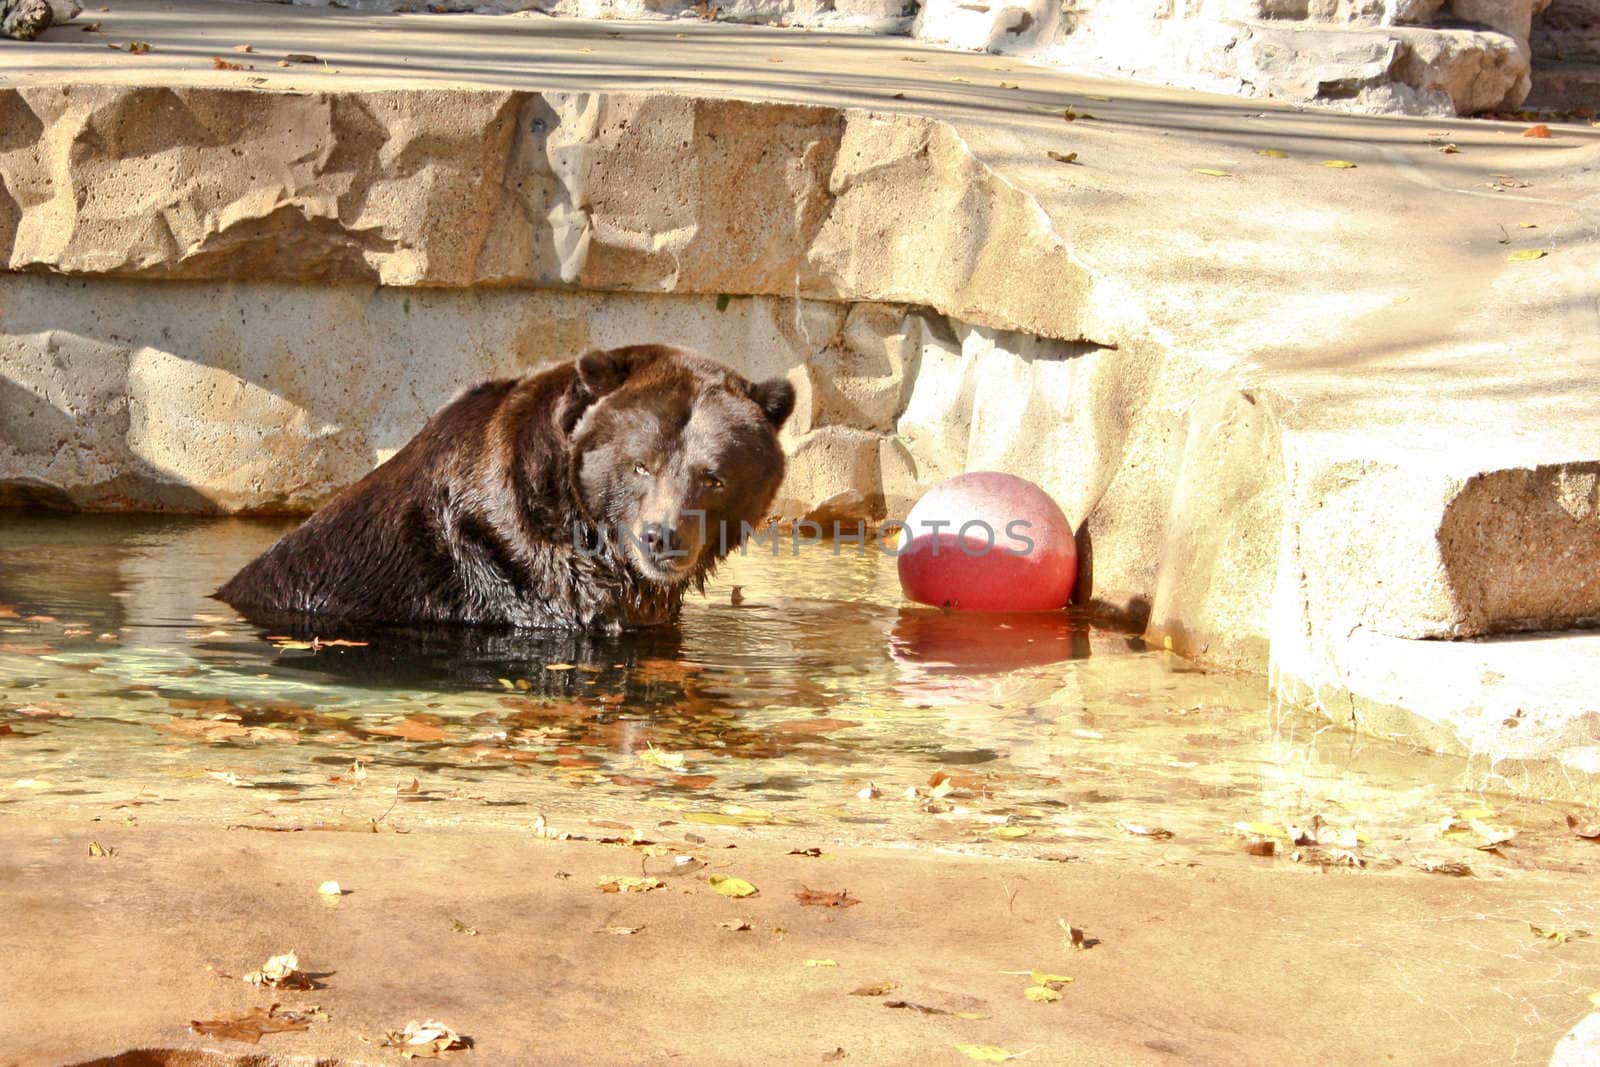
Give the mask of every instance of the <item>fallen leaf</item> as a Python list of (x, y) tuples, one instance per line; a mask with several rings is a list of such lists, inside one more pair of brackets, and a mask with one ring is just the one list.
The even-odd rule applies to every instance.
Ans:
[(1054, 989), (1047, 986), (1034, 985), (1026, 988), (1024, 995), (1030, 1002), (1043, 1003), (1055, 1002), (1061, 1000), (1061, 994)]
[(1600, 840), (1600, 821), (1589, 821), (1581, 820), (1569, 812), (1566, 816), (1566, 824), (1576, 837), (1588, 840)]
[(297, 63), (304, 64), (314, 64), (322, 62), (317, 56), (308, 54), (291, 53), (285, 55), (282, 62), (284, 65)]
[(1230, 172), (1218, 169), (1206, 168), (1196, 168), (1192, 171), (1198, 174), (1216, 177), (1231, 177)]
[(245, 1011), (210, 1020), (192, 1020), (188, 1027), (198, 1035), (257, 1044), (265, 1033), (307, 1030), (317, 1009), (279, 1012), (278, 1005), (274, 1004), (266, 1008), (255, 1007)]
[(213, 64), (216, 69), (230, 71), (240, 71), (244, 69), (243, 65), (238, 63), (224, 60), (219, 57), (212, 57)]
[(1585, 929), (1560, 930), (1552, 928), (1543, 928), (1530, 922), (1529, 929), (1535, 936), (1555, 944), (1563, 944), (1570, 940), (1586, 938), (1591, 936), (1591, 932)]
[(652, 746), (648, 746), (645, 750), (636, 754), (640, 762), (673, 770), (683, 770), (685, 763), (685, 755), (680, 752), (670, 752), (657, 749)]
[(1511, 262), (1528, 262), (1543, 258), (1548, 254), (1548, 250), (1538, 249), (1524, 249), (1510, 253), (1506, 259)]
[(385, 1034), (383, 1044), (398, 1048), (403, 1058), (437, 1058), (442, 1052), (470, 1047), (470, 1043), (451, 1028), (435, 1020), (420, 1022), (412, 1020), (400, 1031), (390, 1031)]
[(854, 996), (875, 997), (885, 995), (896, 987), (894, 983), (888, 981), (884, 981), (859, 987), (848, 994)]
[(750, 931), (752, 928), (750, 922), (743, 920), (726, 920), (718, 923), (719, 928), (725, 929), (737, 932)]
[(243, 981), (261, 987), (308, 990), (314, 988), (314, 984), (310, 977), (298, 970), (298, 957), (292, 949), (290, 952), (269, 958), (260, 969), (244, 976)]
[(1002, 1047), (989, 1045), (973, 1044), (956, 1044), (952, 1046), (972, 1060), (995, 1063), (1008, 1061), (1018, 1057), (1019, 1053), (1013, 1053)]
[(1070, 976), (1034, 970), (1029, 973), (1030, 980), (1036, 985), (1050, 987), (1055, 987), (1073, 982), (1074, 978)]
[(233, 51), (244, 53), (251, 53), (255, 51), (251, 44), (246, 43), (233, 46)]
[(1016, 839), (1028, 836), (1032, 832), (1027, 828), (1012, 826), (997, 826), (990, 831), (991, 836), (1003, 839)]
[(1281, 150), (1273, 149), (1262, 149), (1256, 151), (1256, 154), (1266, 157), (1273, 158), (1288, 158), (1289, 154)]
[(621, 936), (629, 936), (638, 933), (644, 927), (615, 925), (604, 927), (603, 932), (610, 935)]
[(109, 857), (114, 855), (115, 849), (111, 847), (105, 846), (96, 841), (90, 840), (88, 847), (88, 852), (91, 857)]
[(1530, 229), (1538, 228), (1538, 224), (1530, 222), (1521, 222), (1517, 224), (1519, 228)]
[(807, 967), (818, 968), (838, 968), (837, 961), (830, 959), (807, 959), (803, 961), (803, 965)]
[(1085, 99), (1087, 99), (1102, 102), (1111, 102), (1112, 98), (1108, 96), (1089, 94), (1085, 94)]
[(922, 1014), (931, 1015), (948, 1015), (953, 1013), (945, 1009), (935, 1007), (902, 1000), (885, 1001), (883, 1006), (892, 1009), (906, 1009), (915, 1011)]
[(1021, 87), (1016, 83), (1001, 81), (999, 87), (1006, 90), (1017, 90)]
[(1063, 153), (1052, 150), (1047, 152), (1047, 156), (1054, 161), (1066, 164), (1076, 163), (1078, 152)]
[(741, 898), (752, 896), (758, 894), (758, 889), (751, 883), (743, 879), (723, 874), (711, 874), (708, 879), (709, 883), (718, 894), (730, 897)]
[(1540, 123), (1532, 126), (1524, 130), (1521, 136), (1530, 138), (1547, 139), (1553, 137), (1552, 133), (1547, 125)]
[(633, 892), (646, 892), (657, 889), (664, 888), (665, 883), (658, 879), (648, 877), (628, 876), (620, 876), (612, 878), (604, 878), (597, 880), (596, 887), (606, 893)]
[(837, 1047), (829, 1052), (822, 1054), (821, 1059), (824, 1062), (833, 1062), (840, 1061), (847, 1058), (848, 1054), (843, 1047)]
[(1467, 864), (1453, 861), (1439, 861), (1423, 860), (1417, 864), (1420, 869), (1427, 873), (1432, 873), (1455, 877), (1464, 877), (1471, 876), (1473, 872)]
[(449, 922), (452, 931), (466, 936), (477, 936), (479, 931), (466, 923), (456, 918), (450, 918)]
[(859, 904), (860, 900), (849, 896), (848, 891), (844, 890), (836, 892), (824, 892), (811, 890), (807, 887), (803, 887), (800, 891), (793, 894), (802, 906), (843, 907), (853, 906)]
[(1119, 827), (1126, 833), (1136, 836), (1148, 837), (1154, 839), (1167, 839), (1173, 837), (1173, 832), (1162, 827), (1137, 824), (1118, 823)]
[(1460, 154), (1460, 149), (1454, 143), (1447, 143), (1437, 147), (1437, 151), (1444, 154)]
[(333, 880), (329, 880), (320, 884), (318, 888), (318, 893), (327, 896), (337, 897), (343, 895), (343, 891), (339, 883)]
[(815, 858), (820, 858), (823, 854), (821, 849), (817, 847), (810, 847), (810, 848), (790, 850), (787, 854)]
[(1327, 160), (1322, 163), (1322, 166), (1337, 169), (1355, 169), (1357, 165), (1353, 162), (1342, 160)]

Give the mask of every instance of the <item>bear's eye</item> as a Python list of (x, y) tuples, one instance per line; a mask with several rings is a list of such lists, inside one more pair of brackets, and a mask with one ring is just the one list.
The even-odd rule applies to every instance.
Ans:
[(724, 482), (716, 475), (710, 472), (706, 472), (701, 475), (701, 483), (704, 488), (711, 490), (719, 490), (723, 488)]
[(634, 472), (641, 476), (648, 476), (650, 472), (646, 465), (641, 462), (636, 462), (634, 465)]

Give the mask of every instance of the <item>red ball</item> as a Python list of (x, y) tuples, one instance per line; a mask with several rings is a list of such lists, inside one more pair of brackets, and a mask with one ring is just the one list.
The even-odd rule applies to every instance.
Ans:
[(904, 595), (917, 602), (964, 611), (1015, 612), (1057, 610), (1068, 602), (1076, 580), (1077, 558), (1073, 528), (1059, 507), (1042, 489), (1027, 480), (997, 472), (970, 472), (945, 481), (924, 495), (907, 516), (899, 544), (898, 572)]

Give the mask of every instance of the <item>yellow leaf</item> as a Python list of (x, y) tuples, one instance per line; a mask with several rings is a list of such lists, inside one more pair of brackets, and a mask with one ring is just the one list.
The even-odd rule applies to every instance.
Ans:
[(1527, 222), (1521, 222), (1517, 224), (1519, 228), (1531, 229), (1538, 228), (1537, 223)]
[(515, 690), (516, 687), (510, 679), (504, 678), (497, 678), (497, 683), (507, 690)]
[(1216, 177), (1227, 177), (1231, 176), (1229, 172), (1220, 169), (1204, 168), (1195, 168), (1193, 173)]
[(871, 997), (882, 996), (895, 989), (895, 983), (885, 981), (860, 987), (852, 991), (849, 995)]
[(991, 830), (992, 836), (1004, 839), (1015, 839), (1027, 836), (1032, 832), (1028, 829), (1014, 826), (999, 826)]
[(1600, 1007), (1600, 991), (1588, 993), (1587, 998), (1591, 1004)]
[(1326, 160), (1322, 165), (1326, 167), (1338, 169), (1355, 169), (1357, 165), (1355, 163), (1343, 160)]
[(1460, 810), (1456, 813), (1458, 818), (1467, 820), (1488, 818), (1493, 816), (1498, 813), (1492, 808), (1479, 806), (1466, 808)]
[(1275, 824), (1259, 821), (1244, 823), (1236, 823), (1235, 828), (1258, 836), (1277, 837), (1288, 839), (1290, 835), (1284, 827)]
[(1003, 89), (1016, 90), (1021, 87), (1016, 83), (1001, 81), (998, 86)]
[(90, 857), (107, 857), (112, 855), (114, 850), (95, 841), (90, 841), (88, 848)]
[(973, 1020), (986, 1020), (992, 1017), (986, 1013), (964, 1011), (953, 1013), (959, 1018)]
[(340, 885), (337, 881), (329, 880), (321, 884), (318, 888), (318, 893), (329, 896), (338, 896), (342, 895), (342, 890)]
[(544, 669), (552, 671), (567, 671), (575, 669), (575, 665), (568, 663), (545, 664)]
[(806, 959), (803, 966), (815, 968), (835, 968), (838, 966), (837, 962), (831, 959)]
[(1257, 151), (1256, 154), (1267, 157), (1274, 158), (1288, 158), (1288, 153), (1277, 149), (1262, 149)]
[(1091, 100), (1103, 102), (1109, 102), (1113, 99), (1109, 96), (1090, 94), (1085, 94), (1085, 98)]
[(719, 812), (686, 812), (683, 817), (685, 821), (713, 825), (736, 826), (771, 823), (777, 820), (772, 813), (757, 809), (736, 807)]
[(711, 874), (708, 879), (709, 883), (716, 892), (721, 895), (738, 898), (748, 897), (756, 894), (758, 890), (753, 884), (743, 879), (723, 874)]
[(963, 77), (959, 76), (955, 76), (950, 79), (954, 82), (965, 83), (970, 83), (970, 79)]
[(1017, 1057), (1017, 1054), (998, 1046), (974, 1044), (956, 1044), (952, 1046), (969, 1058), (976, 1061), (994, 1063), (1005, 1062)]
[(1507, 260), (1513, 262), (1525, 262), (1537, 260), (1544, 257), (1549, 253), (1545, 250), (1539, 249), (1524, 249), (1508, 254)]
[(1027, 987), (1024, 995), (1029, 1001), (1037, 1003), (1047, 1003), (1061, 1000), (1061, 994), (1052, 988), (1040, 985)]
[(1050, 149), (1047, 153), (1049, 158), (1055, 161), (1063, 163), (1072, 163), (1076, 161), (1077, 157), (1077, 152), (1065, 153), (1061, 153)]
[(685, 765), (685, 758), (682, 752), (670, 752), (656, 749), (650, 745), (645, 751), (637, 753), (638, 758), (642, 762), (673, 770), (683, 770)]
[(1071, 976), (1049, 973), (1036, 970), (1030, 972), (1030, 979), (1037, 985), (1046, 986), (1073, 982), (1074, 980)]

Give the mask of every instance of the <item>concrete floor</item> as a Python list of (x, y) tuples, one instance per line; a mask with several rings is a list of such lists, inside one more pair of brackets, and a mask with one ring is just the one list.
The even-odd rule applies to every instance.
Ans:
[[(820, 1062), (840, 1048), (849, 1063), (965, 1063), (959, 1044), (1000, 1046), (1035, 1064), (1541, 1064), (1600, 987), (1600, 947), (1591, 939), (1549, 944), (1528, 929), (1600, 927), (1600, 895), (1588, 881), (1537, 872), (1500, 880), (1313, 870), (1263, 858), (1260, 872), (1206, 870), (1151, 842), (1148, 865), (1058, 863), (829, 846), (826, 840), (641, 820), (637, 832), (708, 861), (690, 874), (628, 845), (541, 839), (528, 830), (487, 833), (262, 832), (193, 824), (136, 826), (7, 818), (0, 874), (6, 917), (0, 932), (0, 1065), (87, 1063), (129, 1050), (220, 1049), (233, 1059), (128, 1059), (136, 1063), (389, 1063), (396, 1055), (363, 1042), (412, 1019), (437, 1018), (473, 1039), (474, 1050), (444, 1057), (464, 1063), (733, 1064)], [(274, 1002), (323, 1012), (308, 1032), (266, 1035), (257, 1047), (194, 1037), (187, 1023)], [(291, 948), (319, 986), (311, 992), (257, 991), (239, 977)], [(1026, 1000), (1031, 969), (1072, 976), (1055, 1004)], [(602, 894), (596, 880), (646, 872), (666, 885), (645, 894)], [(760, 895), (738, 901), (713, 893), (705, 878), (718, 871), (750, 880)], [(860, 904), (843, 908), (801, 906), (794, 892), (847, 890)], [(570, 823), (552, 815), (549, 829), (599, 837), (619, 830), (590, 826), (576, 810)], [(1061, 919), (1099, 942), (1086, 950), (1066, 945)], [(893, 982), (885, 996), (851, 996), (853, 989)], [(316, 887), (332, 878), (347, 892), (330, 901)], [(91, 839), (116, 849), (111, 857), (90, 857)], [(734, 932), (718, 924), (743, 919), (752, 929)], [(820, 845), (823, 858), (787, 854)], [(950, 1014), (888, 1006), (897, 1000)]]

